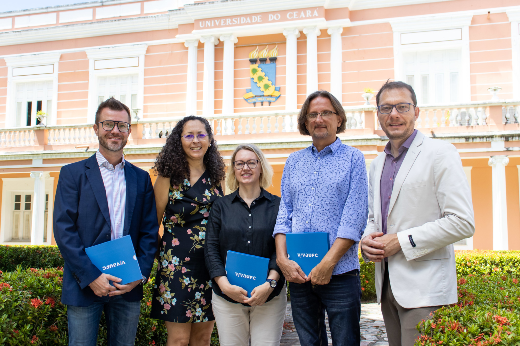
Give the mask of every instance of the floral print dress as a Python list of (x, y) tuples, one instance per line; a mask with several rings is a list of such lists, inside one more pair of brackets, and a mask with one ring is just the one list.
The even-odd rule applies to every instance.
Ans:
[(214, 316), (211, 307), (212, 284), (205, 264), (204, 253), (206, 226), (211, 206), (216, 199), (223, 196), (220, 184), (213, 184), (206, 171), (192, 187), (187, 179), (179, 186), (170, 185), (168, 203), (166, 207), (163, 219), (164, 233), (160, 247), (158, 272), (156, 278), (153, 295), (151, 317), (171, 322), (182, 323), (204, 322), (214, 320)]

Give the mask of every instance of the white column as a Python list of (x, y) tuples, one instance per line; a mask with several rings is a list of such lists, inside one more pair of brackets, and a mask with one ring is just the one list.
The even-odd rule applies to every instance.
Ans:
[(215, 51), (214, 49), (215, 45), (219, 43), (218, 39), (213, 36), (202, 36), (200, 41), (204, 44), (204, 63), (203, 86), (203, 116), (210, 116), (214, 115), (214, 55)]
[(229, 34), (220, 36), (220, 40), (224, 43), (223, 73), (223, 95), (222, 114), (234, 114), (234, 44), (238, 41), (234, 34)]
[(342, 104), (342, 41), (341, 34), (343, 31), (343, 27), (330, 27), (327, 31), (331, 38), (330, 77), (330, 91)]
[(300, 35), (300, 34), (297, 28), (289, 28), (291, 29), (286, 29), (282, 32), (286, 38), (286, 100), (285, 109), (290, 111), (297, 110), (297, 39)]
[(43, 244), (44, 228), (45, 197), (45, 179), (49, 177), (49, 173), (40, 171), (34, 171), (30, 173), (31, 178), (34, 178), (34, 191), (32, 205), (32, 214), (31, 237), (31, 245), (39, 245)]
[(499, 155), (490, 157), (488, 164), (492, 167), (492, 187), (493, 209), (493, 250), (508, 250), (508, 237), (507, 214), (506, 183), (505, 166), (508, 164), (509, 160), (507, 156)]
[(318, 80), (317, 57), (317, 37), (322, 33), (315, 27), (306, 27), (303, 31), (307, 38), (307, 96), (313, 92), (318, 90)]
[(184, 44), (188, 49), (188, 60), (187, 75), (186, 98), (186, 116), (193, 115), (197, 115), (197, 52), (198, 42), (197, 38), (192, 40), (186, 40)]

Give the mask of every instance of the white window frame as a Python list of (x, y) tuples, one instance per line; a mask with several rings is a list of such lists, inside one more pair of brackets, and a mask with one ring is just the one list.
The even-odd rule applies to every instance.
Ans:
[(506, 12), (511, 23), (511, 32), (512, 54), (513, 80), (513, 100), (520, 100), (520, 9), (516, 9), (514, 10), (507, 10)]
[[(88, 108), (88, 113), (87, 122), (93, 124), (95, 121), (95, 115), (98, 105), (98, 78), (102, 76), (108, 76), (138, 74), (137, 108), (141, 110), (137, 113), (140, 118), (143, 110), (144, 90), (144, 71), (145, 55), (148, 45), (144, 44), (138, 44), (136, 45), (115, 46), (93, 49), (86, 51), (89, 61), (89, 85)], [(138, 58), (138, 67), (123, 67), (115, 68), (95, 69), (96, 61), (103, 60), (129, 58)], [(135, 115), (134, 110), (131, 109), (132, 114), (130, 115), (133, 119)]]
[[(60, 53), (48, 53), (44, 54), (19, 55), (4, 57), (8, 68), (7, 97), (5, 127), (10, 128), (16, 127), (16, 91), (18, 83), (26, 83), (46, 81), (52, 81), (52, 112), (46, 116), (46, 125), (55, 125), (57, 116), (58, 81), (58, 73)], [(23, 67), (44, 66), (47, 65), (53, 65), (53, 74), (39, 74), (24, 76), (13, 76), (13, 69)]]
[[(404, 61), (403, 52), (446, 50), (449, 49), (460, 49), (461, 53), (461, 66), (459, 84), (460, 94), (458, 103), (465, 103), (471, 101), (470, 62), (469, 35), (469, 28), (473, 14), (468, 14), (445, 13), (441, 14), (399, 18), (390, 20), (394, 35), (394, 72), (395, 80), (406, 81), (403, 67)], [(433, 42), (401, 45), (401, 35), (407, 33), (415, 33), (444, 30), (461, 29), (463, 39), (453, 41)]]

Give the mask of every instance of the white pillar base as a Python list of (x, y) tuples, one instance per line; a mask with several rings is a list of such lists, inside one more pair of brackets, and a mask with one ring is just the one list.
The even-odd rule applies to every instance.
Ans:
[(34, 199), (32, 203), (32, 214), (31, 237), (31, 245), (40, 245), (44, 244), (43, 238), (44, 236), (44, 224), (45, 202), (45, 179), (50, 177), (49, 173), (41, 171), (34, 171), (30, 173), (31, 178), (34, 178)]
[(499, 155), (490, 157), (488, 164), (492, 167), (492, 185), (493, 207), (493, 250), (508, 250), (508, 236), (507, 213), (506, 182), (505, 167), (508, 164), (509, 160), (507, 156)]

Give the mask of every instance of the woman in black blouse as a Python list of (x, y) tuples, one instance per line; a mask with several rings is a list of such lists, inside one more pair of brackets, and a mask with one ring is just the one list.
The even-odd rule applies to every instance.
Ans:
[[(272, 235), (276, 220), (280, 201), (280, 197), (271, 194), (264, 189), (271, 185), (273, 171), (260, 149), (251, 144), (241, 144), (235, 150), (231, 159), (232, 167), (227, 179), (227, 185), (233, 193), (215, 201), (211, 211), (207, 227), (205, 255), (206, 264), (213, 282), (213, 291), (212, 306), (216, 321), (221, 346), (247, 345), (251, 338), (251, 346), (264, 345), (279, 345), (281, 336), (287, 303), (285, 281), (276, 263), (275, 243)], [(227, 278), (225, 268), (227, 250), (269, 258), (269, 271), (266, 282), (256, 287), (249, 298), (246, 291), (240, 287), (230, 284)]]

